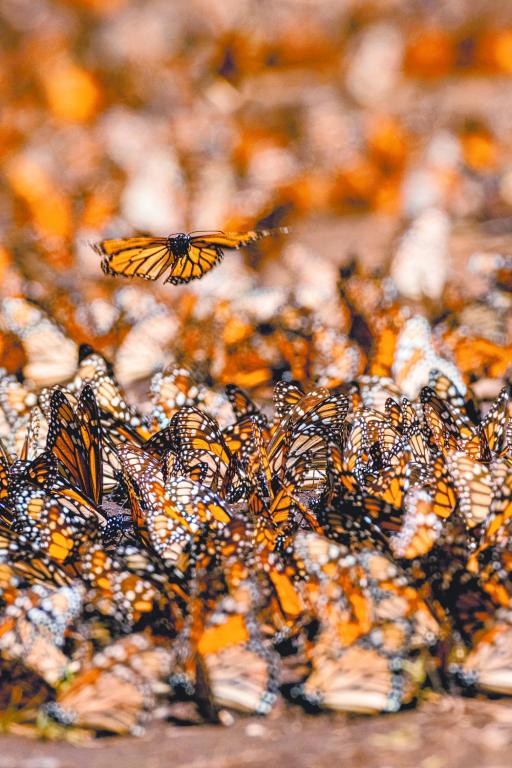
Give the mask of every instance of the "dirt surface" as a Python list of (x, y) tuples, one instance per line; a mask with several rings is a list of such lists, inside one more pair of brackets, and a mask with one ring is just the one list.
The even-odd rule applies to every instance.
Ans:
[(11, 735), (2, 737), (0, 768), (159, 768), (165, 766), (176, 768), (263, 768), (271, 763), (282, 768), (332, 768), (339, 766), (357, 768), (508, 768), (512, 763), (512, 706), (509, 702), (473, 700), (447, 697), (421, 705), (419, 709), (376, 718), (332, 716), (306, 716), (294, 711), (284, 711), (266, 719), (240, 718), (231, 727), (158, 725), (150, 727), (142, 737), (97, 739), (78, 747), (68, 743), (37, 742)]

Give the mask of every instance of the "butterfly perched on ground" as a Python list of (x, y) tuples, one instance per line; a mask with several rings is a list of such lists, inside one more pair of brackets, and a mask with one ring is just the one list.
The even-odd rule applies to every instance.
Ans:
[(111, 643), (84, 663), (76, 675), (59, 685), (54, 701), (48, 702), (43, 708), (43, 715), (61, 724), (116, 734), (136, 732), (138, 724), (143, 721), (156, 702), (156, 695), (166, 689), (164, 682), (172, 669), (173, 655), (171, 651), (156, 645), (150, 636), (142, 633), (134, 633), (127, 637), (123, 637)]
[(218, 232), (179, 233), (165, 237), (137, 237), (105, 240), (92, 247), (103, 257), (101, 265), (105, 274), (133, 277), (141, 277), (148, 280), (156, 280), (169, 271), (164, 283), (182, 284), (201, 277), (222, 260), (224, 250), (238, 249), (267, 236), (288, 233), (288, 228), (277, 228), (240, 233), (216, 231)]

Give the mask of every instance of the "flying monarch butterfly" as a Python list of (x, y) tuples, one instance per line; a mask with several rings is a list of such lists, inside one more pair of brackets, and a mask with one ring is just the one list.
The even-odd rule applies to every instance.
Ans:
[(202, 277), (222, 260), (224, 250), (239, 249), (266, 236), (289, 233), (287, 228), (278, 228), (240, 233), (226, 232), (180, 233), (164, 237), (136, 237), (124, 239), (105, 240), (92, 247), (103, 257), (101, 264), (103, 272), (110, 275), (122, 275), (126, 277), (141, 277), (148, 280), (156, 280), (169, 271), (164, 283), (183, 284)]

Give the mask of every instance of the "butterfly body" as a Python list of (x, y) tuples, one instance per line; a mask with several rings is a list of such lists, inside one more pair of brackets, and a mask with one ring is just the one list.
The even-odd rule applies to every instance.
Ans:
[(177, 257), (187, 256), (189, 253), (192, 240), (191, 236), (185, 233), (178, 233), (167, 238), (167, 246), (172, 253)]

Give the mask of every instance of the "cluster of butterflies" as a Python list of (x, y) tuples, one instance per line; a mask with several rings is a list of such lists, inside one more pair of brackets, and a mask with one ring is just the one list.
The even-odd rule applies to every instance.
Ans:
[(508, 382), (483, 412), (454, 363), (435, 354), (428, 322), (417, 315), (406, 322), (395, 342), (390, 376), (366, 373), (333, 385), (304, 388), (289, 379), (276, 382), (271, 399), (259, 405), (240, 386), (229, 384), (221, 391), (196, 381), (187, 367), (171, 366), (152, 377), (148, 406), (140, 410), (128, 402), (107, 358), (87, 345), (80, 348), (77, 367), (66, 383), (38, 388), (5, 371), (0, 380), (0, 721), (51, 731), (70, 728), (113, 733), (136, 732), (154, 713), (223, 722), (229, 711), (268, 714), (280, 697), (306, 709), (370, 713), (393, 711), (418, 699), (427, 688), (512, 694), (512, 419), (511, 390)]

